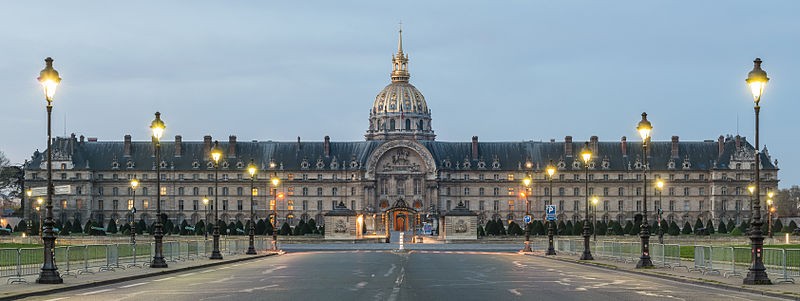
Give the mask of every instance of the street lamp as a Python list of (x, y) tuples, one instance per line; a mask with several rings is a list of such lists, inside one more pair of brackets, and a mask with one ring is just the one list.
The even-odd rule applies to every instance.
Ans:
[(760, 191), (760, 157), (759, 130), (759, 123), (760, 101), (765, 87), (769, 79), (765, 71), (761, 69), (761, 58), (754, 59), (754, 68), (749, 73), (746, 81), (750, 88), (754, 99), (755, 123), (755, 143), (754, 147), (755, 157), (755, 185), (754, 189), (755, 199), (751, 199), (752, 214), (750, 231), (751, 251), (751, 263), (747, 275), (743, 281), (743, 284), (772, 284), (766, 272), (766, 269), (763, 263), (763, 241), (764, 239), (761, 228), (763, 224), (761, 220)]
[[(28, 236), (32, 236), (32, 220), (29, 220), (27, 223), (27, 230)], [(26, 194), (28, 198), (28, 200), (30, 200), (32, 195), (32, 191), (30, 188), (26, 190)]]
[(223, 259), (219, 248), (220, 240), (218, 210), (218, 179), (219, 161), (222, 156), (222, 151), (219, 146), (218, 141), (215, 141), (213, 146), (210, 152), (213, 162), (214, 160), (215, 174), (214, 190), (215, 198), (213, 207), (214, 211), (214, 215), (213, 240), (213, 249), (211, 254), (210, 259), (216, 259), (220, 260)]
[(638, 124), (636, 129), (639, 133), (642, 139), (642, 147), (643, 165), (642, 169), (643, 179), (643, 203), (642, 220), (640, 228), (641, 248), (641, 252), (640, 259), (635, 268), (653, 268), (653, 266), (649, 252), (649, 241), (650, 233), (649, 228), (650, 226), (647, 217), (647, 177), (648, 161), (647, 150), (651, 137), (652, 125), (647, 119), (647, 114), (643, 112), (642, 115), (642, 119)]
[(592, 153), (589, 147), (589, 143), (586, 142), (583, 149), (580, 154), (584, 162), (585, 168), (585, 215), (583, 223), (584, 250), (580, 260), (593, 260), (593, 257), (591, 253), (589, 240), (590, 236), (589, 219), (588, 220), (589, 210), (589, 206), (588, 183), (589, 183), (588, 176), (589, 163), (592, 157)]
[(664, 229), (661, 225), (663, 211), (662, 206), (662, 194), (664, 185), (664, 181), (660, 179), (656, 181), (656, 187), (658, 192), (659, 198), (659, 207), (657, 208), (658, 216), (658, 230), (659, 244), (663, 244)]
[[(556, 219), (551, 220), (548, 220), (548, 249), (545, 255), (556, 255), (553, 236), (554, 236)], [(553, 177), (556, 171), (556, 167), (553, 165), (553, 161), (550, 159), (550, 164), (547, 164), (546, 171), (548, 175), (549, 183), (549, 203), (552, 207), (553, 188), (552, 187)]]
[(54, 190), (52, 178), (52, 128), (51, 124), (52, 106), (53, 98), (61, 79), (58, 72), (52, 67), (53, 59), (49, 57), (45, 58), (46, 66), (40, 73), (38, 80), (42, 86), (46, 97), (47, 123), (47, 185), (44, 227), (42, 236), (43, 242), (44, 261), (39, 276), (36, 282), (42, 284), (62, 284), (63, 280), (57, 270), (58, 270), (55, 262), (55, 243), (56, 237), (53, 231), (54, 224), (52, 201)]
[(530, 245), (530, 228), (531, 228), (530, 224), (532, 220), (530, 213), (529, 193), (532, 180), (530, 176), (526, 176), (523, 180), (523, 184), (526, 190), (524, 193), (521, 193), (521, 196), (525, 198), (526, 206), (525, 218), (527, 221), (525, 224), (525, 238), (524, 247), (522, 252), (532, 252)]
[(249, 246), (246, 254), (251, 255), (256, 255), (257, 253), (254, 246), (254, 239), (255, 231), (254, 222), (255, 218), (254, 205), (254, 181), (256, 177), (257, 173), (257, 168), (252, 158), (250, 162), (247, 169), (250, 175), (251, 179), (251, 187), (250, 191), (251, 193), (251, 199), (250, 206), (251, 216), (249, 225)]
[(207, 231), (208, 225), (207, 226), (208, 220), (208, 208), (209, 200), (207, 196), (203, 196), (205, 197), (202, 200), (202, 201), (205, 207), (205, 213), (204, 218), (206, 222), (205, 222), (203, 231), (204, 233), (204, 240), (207, 240), (208, 236), (208, 229)]
[(272, 241), (272, 251), (278, 251), (277, 242), (277, 235), (278, 231), (277, 224), (277, 206), (279, 197), (278, 188), (280, 184), (280, 180), (276, 175), (271, 178), (271, 183), (275, 188), (275, 195), (273, 207), (273, 218), (272, 222), (273, 226)]
[(772, 216), (775, 209), (773, 205), (773, 200), (774, 192), (770, 191), (767, 195), (768, 197), (767, 201), (768, 217), (768, 236), (770, 239), (773, 238), (773, 234), (772, 227), (773, 220)]
[(155, 112), (155, 118), (151, 123), (150, 128), (152, 132), (152, 142), (155, 148), (156, 185), (156, 201), (157, 205), (156, 220), (154, 224), (154, 238), (155, 242), (154, 251), (154, 256), (150, 267), (157, 268), (167, 268), (168, 266), (163, 256), (163, 229), (161, 211), (161, 197), (160, 174), (161, 169), (160, 148), (160, 140), (163, 135), (166, 126), (160, 117), (160, 112)]
[(596, 220), (597, 220), (596, 214), (598, 202), (598, 198), (597, 197), (593, 197), (592, 199), (593, 209), (593, 227), (594, 227), (592, 232), (593, 234), (593, 240), (596, 241), (597, 229), (597, 224)]
[(139, 185), (139, 181), (134, 177), (130, 182), (131, 187), (132, 191), (132, 203), (133, 203), (130, 210), (131, 216), (130, 222), (131, 244), (135, 244), (136, 240), (135, 239), (136, 234), (134, 220), (135, 222), (135, 216), (134, 216), (136, 211), (135, 206), (136, 201), (135, 203), (136, 190)]

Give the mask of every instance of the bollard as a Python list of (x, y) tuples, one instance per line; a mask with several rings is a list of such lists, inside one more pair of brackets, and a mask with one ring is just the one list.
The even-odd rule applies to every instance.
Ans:
[(404, 250), (404, 232), (400, 232), (399, 237), (399, 250), (402, 251)]

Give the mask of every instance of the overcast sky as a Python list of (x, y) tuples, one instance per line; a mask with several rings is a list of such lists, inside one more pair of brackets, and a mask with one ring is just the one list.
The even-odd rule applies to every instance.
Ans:
[(63, 78), (54, 103), (54, 135), (75, 133), (104, 140), (121, 140), (128, 133), (136, 140), (149, 140), (148, 127), (155, 111), (160, 111), (167, 125), (166, 137), (182, 134), (184, 141), (198, 141), (207, 133), (222, 141), (234, 133), (240, 140), (319, 141), (327, 134), (334, 141), (361, 141), (368, 126), (368, 113), (376, 95), (389, 81), (391, 56), (396, 50), (398, 22), (403, 22), (405, 52), (410, 56), (411, 81), (424, 95), (432, 112), (437, 141), (469, 141), (474, 134), (482, 141), (561, 140), (569, 134), (578, 142), (597, 134), (602, 141), (638, 140), (634, 128), (645, 110), (654, 126), (654, 139), (667, 141), (676, 134), (682, 141), (716, 139), (719, 135), (740, 134), (754, 142), (753, 102), (744, 81), (755, 57), (761, 57), (771, 80), (761, 102), (761, 140), (779, 162), (781, 187), (800, 184), (800, 156), (791, 155), (799, 149), (795, 119), (800, 107), (800, 63), (798, 41), (800, 2), (796, 1), (589, 1), (250, 1), (4, 1), (0, 16), (0, 98), (3, 116), (0, 120), (0, 149), (15, 163), (20, 163), (46, 144), (45, 100), (36, 79), (48, 55)]

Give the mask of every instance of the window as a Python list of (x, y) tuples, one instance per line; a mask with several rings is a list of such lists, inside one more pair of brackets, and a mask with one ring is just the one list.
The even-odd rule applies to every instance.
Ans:
[(338, 189), (337, 187), (333, 187), (331, 190), (332, 196), (336, 196), (337, 194)]
[[(104, 210), (104, 201), (102, 200), (98, 200), (98, 210)], [(62, 200), (62, 208), (66, 208), (67, 207), (67, 203), (66, 200)]]
[(559, 174), (559, 181), (564, 181), (565, 177), (565, 175), (563, 174)]
[(397, 195), (405, 195), (405, 181), (403, 180), (398, 180), (396, 183), (396, 189)]
[(514, 174), (508, 174), (507, 179), (509, 181), (514, 181)]
[(243, 188), (241, 187), (237, 187), (237, 196), (242, 196), (243, 194)]
[(287, 200), (287, 210), (294, 210), (294, 201), (292, 200)]
[(669, 210), (671, 211), (675, 211), (675, 202), (674, 200), (670, 200), (669, 203)]
[(485, 190), (482, 186), (480, 189), (479, 187), (479, 195), (482, 196), (485, 194)]
[(193, 187), (193, 194), (194, 196), (198, 196), (199, 194), (199, 188), (197, 187)]
[(603, 180), (605, 181), (609, 180), (609, 176), (608, 174), (604, 174), (603, 176)]
[(463, 177), (464, 180), (467, 181), (468, 181), (470, 177), (469, 174), (464, 174)]
[(619, 187), (618, 190), (618, 196), (624, 196), (624, 187)]
[(323, 188), (319, 187), (317, 189), (317, 196), (322, 196), (323, 194)]
[(640, 196), (642, 193), (642, 188), (640, 187), (636, 187), (635, 191), (635, 195), (638, 196)]
[(303, 187), (301, 191), (301, 195), (303, 196), (307, 196), (308, 194), (308, 189), (307, 187)]
[(322, 179), (323, 181), (323, 178), (322, 174), (318, 174), (317, 176), (317, 180), (321, 181)]
[(683, 191), (684, 196), (688, 196), (690, 191), (688, 187), (685, 187), (684, 189), (684, 193)]
[(573, 211), (578, 212), (580, 207), (580, 201), (576, 200), (574, 201), (573, 202)]
[(470, 189), (469, 187), (465, 187), (464, 190), (464, 195), (470, 195)]
[(618, 180), (620, 180), (620, 181), (624, 179), (624, 175), (622, 174), (618, 174)]
[(277, 210), (276, 209), (275, 199), (271, 199), (269, 202), (269, 210), (273, 211)]
[(207, 195), (212, 195), (216, 194), (214, 192), (214, 188), (212, 187), (208, 187), (207, 191)]
[(573, 187), (573, 196), (579, 196), (580, 194), (580, 188), (575, 187), (574, 189)]
[(193, 180), (198, 180), (199, 178), (199, 174), (193, 174), (192, 177)]
[(446, 209), (449, 211), (451, 209), (452, 201), (450, 200), (446, 200)]
[(133, 199), (129, 199), (127, 202), (127, 210), (131, 210), (133, 208), (134, 204)]
[(564, 196), (565, 194), (565, 188), (561, 187), (558, 189), (559, 191), (558, 195), (560, 196)]
[(414, 194), (417, 195), (421, 194), (421, 180), (417, 179), (415, 179), (414, 182)]
[(690, 201), (686, 200), (684, 202), (683, 210), (685, 211), (689, 211), (690, 209)]
[(740, 200), (736, 200), (735, 203), (735, 209), (737, 212), (741, 211), (742, 207), (742, 201)]
[(606, 201), (603, 201), (603, 210), (605, 211), (609, 211), (610, 209), (610, 202), (608, 200), (604, 200)]
[(287, 190), (287, 195), (292, 196), (294, 196), (294, 187), (288, 187)]
[(227, 196), (229, 194), (229, 190), (228, 187), (223, 187), (222, 190), (222, 194), (223, 196)]
[(237, 209), (238, 211), (242, 211), (243, 209), (243, 201), (241, 200), (237, 200)]
[(192, 209), (193, 211), (197, 211), (199, 206), (199, 201), (197, 200), (193, 200), (192, 203)]
[(727, 195), (727, 187), (722, 187), (721, 190), (721, 194), (723, 195)]
[(642, 210), (642, 202), (641, 200), (637, 200), (636, 203), (636, 212), (641, 212)]
[(698, 194), (702, 196), (705, 195), (705, 189), (704, 187), (700, 187), (698, 190)]
[(112, 190), (112, 194), (113, 196), (117, 196), (119, 194), (118, 190), (120, 190), (116, 187), (113, 187)]
[(508, 210), (512, 212), (513, 212), (515, 207), (515, 203), (514, 200), (509, 200), (508, 203)]
[(688, 174), (684, 174), (684, 180), (688, 181), (690, 179), (690, 175)]
[(335, 201), (331, 201), (332, 207), (331, 205), (331, 210), (332, 210), (337, 206), (337, 202)]
[(493, 210), (495, 211), (499, 211), (499, 201), (497, 200), (496, 199), (493, 203)]
[(493, 195), (495, 196), (499, 195), (499, 188), (495, 187), (494, 189), (493, 187)]
[(183, 211), (184, 209), (184, 200), (179, 200), (178, 203), (178, 207), (179, 211)]
[(581, 180), (580, 179), (580, 175), (578, 174), (574, 174), (573, 177), (575, 181)]
[(668, 190), (668, 195), (673, 196), (675, 195), (674, 188), (675, 187), (670, 187)]
[(705, 175), (701, 174), (699, 176), (698, 174), (698, 178), (700, 181), (704, 181), (704, 176)]
[(516, 196), (515, 189), (516, 188), (509, 188), (507, 189), (508, 191), (508, 195), (511, 196)]
[(251, 194), (253, 196), (258, 196), (259, 194), (259, 189), (254, 187), (253, 189), (252, 187)]
[(302, 203), (302, 209), (303, 211), (307, 211), (308, 209), (308, 202), (307, 200), (303, 200)]
[(624, 210), (624, 202), (623, 200), (619, 200), (618, 203), (618, 210), (619, 212), (623, 212)]
[(228, 200), (223, 200), (223, 203), (222, 210), (227, 211), (229, 207), (228, 206)]
[(563, 200), (559, 200), (558, 209), (562, 210), (566, 210), (565, 203), (565, 201)]
[(479, 200), (479, 209), (480, 211), (484, 211), (485, 209), (485, 201), (481, 200), (480, 202)]
[(318, 200), (317, 203), (317, 210), (320, 211), (322, 210), (322, 203), (324, 203), (320, 200)]
[(142, 200), (142, 207), (145, 211), (146, 210), (149, 208), (149, 201), (147, 200)]
[(450, 187), (447, 187), (445, 190), (445, 195), (449, 196), (451, 194), (451, 190)]
[(704, 202), (705, 201), (701, 200), (698, 203), (698, 209), (699, 211), (703, 211), (704, 209)]
[(143, 187), (142, 190), (142, 195), (148, 195), (149, 193), (148, 194), (148, 189), (147, 187)]
[(588, 194), (589, 195), (594, 195), (594, 189), (593, 187), (589, 187)]
[(161, 193), (162, 196), (167, 194), (167, 187), (163, 186), (164, 187), (160, 187)]
[(113, 174), (112, 177), (113, 180), (118, 180), (118, 174)]
[(184, 187), (179, 187), (178, 190), (178, 195), (180, 196), (184, 195)]

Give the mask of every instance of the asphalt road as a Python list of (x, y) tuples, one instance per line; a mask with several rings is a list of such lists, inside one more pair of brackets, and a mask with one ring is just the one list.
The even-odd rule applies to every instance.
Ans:
[(167, 300), (171, 301), (188, 300), (194, 301), (209, 300), (423, 300), (675, 300), (773, 300), (767, 297), (688, 284), (512, 253), (449, 251), (415, 251), (404, 253), (377, 250), (373, 251), (320, 251), (298, 252), (256, 260), (115, 284), (27, 299), (32, 300)]

